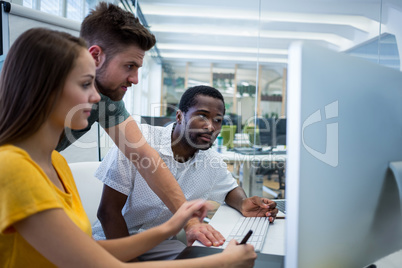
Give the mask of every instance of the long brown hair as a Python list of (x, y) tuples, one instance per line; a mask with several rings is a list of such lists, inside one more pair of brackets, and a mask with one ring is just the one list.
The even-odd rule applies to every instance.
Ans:
[(0, 145), (23, 140), (36, 132), (46, 120), (51, 112), (56, 101), (60, 95), (67, 77), (84, 47), (86, 50), (86, 43), (81, 39), (65, 33), (42, 28), (33, 28), (20, 35), (10, 48), (3, 66), (0, 78)]

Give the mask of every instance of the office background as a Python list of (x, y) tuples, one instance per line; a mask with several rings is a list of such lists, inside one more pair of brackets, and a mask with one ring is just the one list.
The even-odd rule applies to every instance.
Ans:
[[(185, 89), (193, 85), (206, 84), (217, 88), (224, 94), (228, 116), (227, 123), (236, 125), (236, 132), (250, 131), (255, 132), (255, 118), (266, 118), (270, 122), (287, 116), (286, 110), (293, 107), (286, 107), (287, 91), (287, 65), (288, 47), (294, 41), (311, 42), (344, 53), (363, 58), (400, 71), (400, 55), (402, 39), (402, 0), (250, 0), (246, 1), (230, 0), (137, 0), (110, 1), (137, 15), (157, 38), (157, 44), (145, 57), (143, 66), (140, 70), (140, 82), (129, 90), (124, 99), (128, 111), (140, 122), (143, 115), (165, 120), (174, 116), (176, 105)], [(11, 0), (11, 10), (2, 10), (2, 60), (7, 52), (7, 47), (27, 28), (40, 26), (63, 30), (78, 36), (81, 21), (99, 1), (95, 0)], [(95, 124), (90, 132), (63, 153), (69, 163), (88, 161), (97, 161), (105, 155), (112, 142), (102, 129)], [(372, 110), (381, 110), (381, 105), (374, 106)], [(386, 142), (379, 137), (378, 143)], [(323, 152), (325, 148), (315, 148)], [(263, 143), (261, 136), (258, 143)]]
[[(131, 12), (135, 13), (157, 38), (157, 44), (145, 57), (143, 67), (140, 71), (140, 82), (129, 90), (124, 99), (127, 109), (139, 122), (142, 116), (174, 116), (177, 104), (184, 90), (192, 85), (207, 84), (217, 88), (224, 94), (229, 123), (237, 125), (236, 132), (242, 132), (247, 126), (254, 128), (255, 117), (264, 118), (286, 118), (286, 83), (288, 46), (294, 41), (312, 42), (334, 50), (360, 57), (400, 70), (400, 57), (402, 30), (399, 26), (402, 22), (402, 2), (397, 0), (284, 0), (280, 1), (266, 0), (239, 1), (227, 0), (203, 1), (163, 0), (118, 0), (110, 1)], [(8, 34), (10, 44), (23, 31), (30, 27), (43, 26), (66, 30), (77, 35), (80, 23), (86, 15), (99, 1), (95, 0), (11, 0), (12, 8), (3, 19), (3, 36)], [(113, 143), (102, 130), (95, 124), (89, 133), (63, 153), (69, 162), (91, 161), (101, 159)]]

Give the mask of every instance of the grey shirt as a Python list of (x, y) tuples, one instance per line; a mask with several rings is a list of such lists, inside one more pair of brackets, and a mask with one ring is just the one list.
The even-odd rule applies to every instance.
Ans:
[(123, 101), (113, 101), (108, 97), (104, 95), (100, 94), (101, 98), (100, 102), (93, 105), (92, 109), (91, 114), (88, 119), (89, 124), (85, 129), (79, 130), (74, 130), (66, 128), (64, 133), (56, 149), (57, 151), (61, 151), (68, 147), (82, 136), (89, 131), (94, 122), (98, 122), (104, 129), (115, 126), (125, 121), (130, 115), (126, 109)]

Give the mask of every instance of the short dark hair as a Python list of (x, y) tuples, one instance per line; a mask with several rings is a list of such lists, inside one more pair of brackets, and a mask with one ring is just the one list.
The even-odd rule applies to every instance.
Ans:
[(1, 71), (0, 84), (0, 145), (14, 142), (22, 140), (35, 133), (47, 119), (62, 91), (68, 75), (74, 67), (77, 59), (81, 54), (86, 51), (86, 45), (84, 40), (73, 36), (67, 33), (41, 28), (32, 28), (19, 36), (12, 45), (8, 53)]
[(224, 109), (223, 114), (225, 114), (225, 104), (224, 99), (221, 93), (216, 89), (212, 87), (203, 85), (199, 85), (201, 86), (195, 86), (190, 88), (185, 91), (181, 98), (179, 105), (179, 109), (184, 113), (185, 113), (190, 109), (188, 108), (195, 106), (197, 103), (196, 95), (202, 95), (209, 96), (214, 98), (219, 99), (223, 102), (224, 106)]
[(155, 45), (156, 41), (155, 36), (146, 29), (132, 13), (128, 12), (113, 4), (101, 2), (86, 16), (81, 25), (80, 36), (86, 40), (88, 47), (98, 44), (105, 53), (107, 57), (112, 57), (119, 51), (124, 50), (127, 46), (134, 45), (145, 51), (149, 50)]

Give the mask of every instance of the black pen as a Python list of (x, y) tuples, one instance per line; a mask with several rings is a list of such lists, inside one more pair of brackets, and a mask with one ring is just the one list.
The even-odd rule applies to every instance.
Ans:
[(249, 231), (246, 235), (242, 240), (240, 243), (241, 244), (246, 244), (246, 243), (252, 234), (253, 232), (254, 231), (250, 230)]

